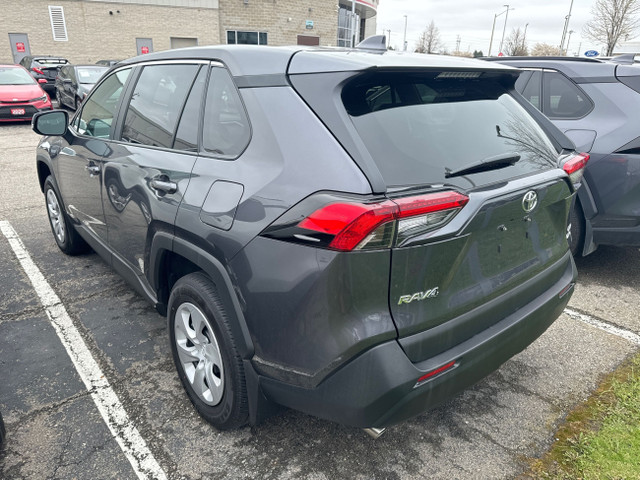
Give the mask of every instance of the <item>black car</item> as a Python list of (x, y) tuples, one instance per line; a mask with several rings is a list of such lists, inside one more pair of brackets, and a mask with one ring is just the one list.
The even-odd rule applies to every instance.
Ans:
[(56, 91), (55, 96), (59, 106), (61, 107), (65, 105), (75, 110), (84, 99), (95, 84), (108, 69), (108, 67), (95, 65), (68, 65), (60, 68), (57, 76), (55, 82)]
[(537, 338), (561, 314), (572, 293), (577, 272), (566, 239), (567, 216), (587, 157), (575, 153), (573, 144), (514, 90), (518, 70), (482, 61), (361, 49), (235, 46), (177, 49), (127, 60), (110, 70), (91, 92), (68, 124), (66, 110), (37, 116), (34, 131), (46, 135), (37, 149), (37, 170), (55, 240), (63, 253), (76, 254), (90, 245), (168, 319), (168, 332), (177, 372), (190, 399), (204, 418), (222, 430), (260, 421), (276, 403), (351, 426), (383, 428), (422, 413), (484, 377)]
[(40, 55), (36, 56), (26, 56), (18, 63), (29, 70), (36, 80), (45, 79), (46, 83), (41, 84), (42, 87), (52, 98), (55, 94), (55, 80), (60, 67), (69, 63), (67, 59), (62, 57), (45, 55)]
[(104, 60), (100, 60), (96, 62), (96, 66), (97, 65), (107, 66), (110, 67), (120, 62), (122, 60), (105, 59)]
[(620, 56), (610, 62), (584, 58), (510, 57), (499, 59), (500, 63), (525, 69), (516, 84), (516, 89), (571, 139), (581, 151), (588, 152), (591, 158), (586, 168), (583, 181), (570, 217), (571, 248), (575, 255), (586, 255), (595, 251), (598, 245), (640, 246), (640, 139), (638, 125), (640, 106), (640, 65), (633, 65), (632, 54), (628, 64), (614, 63), (624, 61)]

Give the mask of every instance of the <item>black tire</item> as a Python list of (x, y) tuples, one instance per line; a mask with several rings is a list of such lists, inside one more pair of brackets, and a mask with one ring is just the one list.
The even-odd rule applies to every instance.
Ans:
[(575, 257), (581, 256), (584, 248), (585, 230), (585, 220), (583, 211), (579, 201), (576, 199), (569, 213), (569, 220), (570, 226), (569, 231), (570, 235), (569, 242), (569, 247), (572, 254)]
[(0, 414), (0, 445), (3, 443), (6, 435), (6, 432), (4, 424), (1, 413)]
[(81, 236), (76, 231), (65, 212), (55, 183), (52, 176), (48, 176), (44, 184), (44, 189), (45, 203), (50, 226), (56, 243), (62, 252), (68, 255), (76, 255), (87, 252), (90, 248)]
[[(168, 325), (172, 352), (178, 375), (189, 398), (201, 416), (218, 429), (223, 430), (238, 428), (246, 424), (248, 420), (248, 404), (244, 368), (229, 325), (229, 319), (217, 296), (216, 287), (205, 274), (198, 272), (181, 277), (172, 288), (168, 306)], [(207, 351), (217, 351), (219, 364), (207, 357)], [(221, 384), (210, 388), (211, 380)], [(198, 370), (202, 372), (200, 381), (197, 374)], [(194, 389), (194, 385), (199, 388), (200, 394)], [(198, 315), (204, 315), (204, 321)], [(196, 336), (200, 333), (200, 341)]]

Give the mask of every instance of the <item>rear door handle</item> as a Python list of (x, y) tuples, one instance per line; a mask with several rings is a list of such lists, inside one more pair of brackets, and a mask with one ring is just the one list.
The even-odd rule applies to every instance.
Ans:
[(164, 180), (153, 178), (150, 183), (151, 188), (159, 192), (172, 194), (176, 192), (178, 187), (176, 183), (168, 180)]

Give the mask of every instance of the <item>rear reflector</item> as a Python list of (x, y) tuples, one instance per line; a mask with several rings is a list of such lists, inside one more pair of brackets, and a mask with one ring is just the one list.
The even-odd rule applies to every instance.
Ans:
[(568, 160), (563, 164), (563, 169), (568, 175), (574, 185), (579, 184), (581, 180), (587, 163), (590, 157), (588, 154), (584, 153), (577, 154)]
[(439, 374), (451, 369), (456, 366), (457, 359), (427, 373), (419, 378), (414, 386), (414, 388), (418, 387), (425, 383)]
[(333, 236), (328, 247), (335, 250), (348, 251), (359, 249), (388, 248), (393, 245), (394, 233), (398, 231), (396, 245), (410, 237), (427, 232), (445, 225), (469, 201), (468, 197), (454, 191), (447, 191), (368, 204), (360, 203), (332, 203), (317, 210), (298, 223), (299, 228), (312, 232)]

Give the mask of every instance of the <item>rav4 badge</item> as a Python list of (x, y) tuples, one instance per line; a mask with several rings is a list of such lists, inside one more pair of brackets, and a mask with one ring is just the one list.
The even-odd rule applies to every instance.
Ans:
[(418, 292), (412, 295), (404, 295), (399, 298), (398, 305), (400, 305), (404, 303), (408, 304), (414, 301), (421, 301), (430, 298), (434, 298), (438, 296), (439, 292), (439, 287), (435, 287), (433, 288), (422, 292)]

